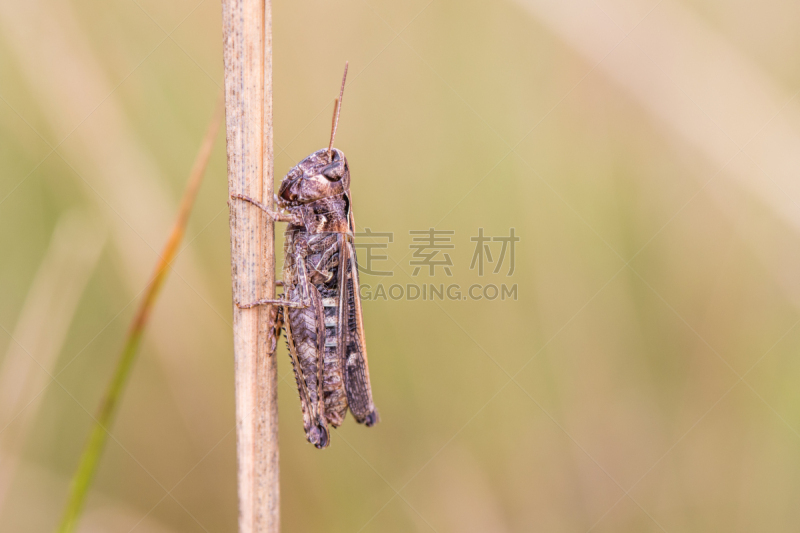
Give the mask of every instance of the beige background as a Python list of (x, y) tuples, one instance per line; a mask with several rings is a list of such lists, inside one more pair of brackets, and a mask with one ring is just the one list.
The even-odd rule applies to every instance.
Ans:
[[(306, 444), (286, 348), (279, 352), (283, 531), (787, 532), (796, 530), (800, 492), (800, 410), (798, 344), (800, 194), (799, 3), (783, 1), (594, 0), (410, 1), (351, 0), (274, 3), (275, 176), (327, 142), (332, 108), (345, 59), (351, 65), (336, 145), (348, 155), (358, 226), (394, 233), (388, 260), (374, 264), (394, 277), (363, 276), (362, 283), (518, 284), (518, 301), (371, 301), (364, 304), (373, 386), (383, 422), (369, 430), (348, 419), (323, 453)], [(0, 392), (0, 530), (22, 532), (50, 531), (58, 519), (68, 483), (136, 302), (163, 243), (222, 81), (220, 4), (214, 0), (4, 0), (0, 8), (0, 314), (0, 383), (23, 383)], [(87, 506), (82, 531), (234, 532), (237, 517), (229, 255), (224, 140), (220, 135), (181, 254), (158, 305)], [(453, 276), (411, 276), (409, 231), (433, 228), (454, 230)], [(479, 276), (468, 267), (479, 227), (491, 236), (518, 232), (515, 273)], [(37, 289), (66, 283), (81, 286), (75, 305), (60, 305)], [(55, 250), (77, 270), (68, 280), (47, 262)], [(58, 228), (77, 212), (84, 221), (68, 233)], [(105, 243), (98, 257), (85, 243)]]

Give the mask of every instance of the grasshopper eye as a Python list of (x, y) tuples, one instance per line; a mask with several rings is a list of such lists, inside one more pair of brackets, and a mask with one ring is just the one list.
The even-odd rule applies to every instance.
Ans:
[(344, 162), (340, 160), (332, 163), (323, 168), (320, 172), (324, 177), (330, 181), (339, 181), (344, 174), (345, 168)]

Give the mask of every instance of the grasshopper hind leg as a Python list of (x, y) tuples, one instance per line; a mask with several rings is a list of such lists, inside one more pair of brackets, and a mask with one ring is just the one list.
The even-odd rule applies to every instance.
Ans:
[(296, 274), (297, 278), (289, 287), (284, 297), (291, 302), (305, 302), (293, 308), (287, 306), (286, 310), (287, 339), (301, 403), (305, 431), (307, 440), (319, 449), (327, 447), (331, 441), (325, 411), (323, 383), (324, 379), (324, 365), (323, 354), (325, 338), (323, 310), (319, 293), (315, 287), (309, 283), (304, 263), (304, 257), (295, 257), (295, 263), (298, 267)]
[(329, 429), (323, 424), (318, 422), (316, 426), (310, 428), (307, 434), (307, 440), (318, 449), (322, 449), (328, 446), (330, 439)]

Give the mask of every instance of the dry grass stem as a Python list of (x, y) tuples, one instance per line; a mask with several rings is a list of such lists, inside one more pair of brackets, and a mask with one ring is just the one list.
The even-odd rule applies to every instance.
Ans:
[[(223, 29), (229, 195), (244, 194), (271, 206), (273, 193), (272, 68), (271, 3), (254, 0), (224, 0), (223, 5)], [(269, 306), (242, 309), (233, 306), (238, 470), (239, 528), (241, 533), (276, 533), (279, 529), (277, 370), (268, 339), (271, 326)], [(262, 212), (246, 202), (230, 200), (231, 253), (233, 297), (236, 302), (251, 302), (274, 295), (274, 223), (263, 216)]]

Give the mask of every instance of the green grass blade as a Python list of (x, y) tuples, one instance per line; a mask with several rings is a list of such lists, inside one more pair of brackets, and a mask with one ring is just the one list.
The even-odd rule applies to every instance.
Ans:
[(214, 144), (222, 119), (224, 106), (222, 97), (220, 97), (189, 177), (176, 220), (169, 238), (163, 249), (144, 297), (131, 324), (124, 347), (121, 353), (115, 370), (101, 403), (79, 463), (70, 485), (69, 493), (60, 524), (56, 530), (59, 533), (70, 533), (74, 531), (79, 520), (87, 495), (95, 476), (97, 469), (119, 401), (133, 365), (150, 314), (185, 232), (186, 226)]

